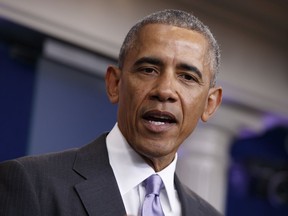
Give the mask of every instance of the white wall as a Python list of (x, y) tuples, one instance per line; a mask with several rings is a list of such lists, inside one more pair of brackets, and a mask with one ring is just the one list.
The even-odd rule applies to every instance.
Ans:
[(237, 31), (237, 29), (231, 29), (223, 27), (217, 28), (217, 35), (221, 44), (222, 52), (222, 64), (221, 68), (220, 81), (225, 87), (224, 94), (225, 98), (247, 105), (260, 110), (278, 113), (282, 115), (288, 116), (288, 68), (287, 53), (283, 50), (256, 37), (252, 37), (242, 32)]

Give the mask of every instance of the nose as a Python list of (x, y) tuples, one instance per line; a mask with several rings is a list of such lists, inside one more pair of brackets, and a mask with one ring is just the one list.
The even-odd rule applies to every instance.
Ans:
[(157, 79), (154, 83), (152, 90), (150, 92), (150, 99), (155, 100), (157, 100), (161, 102), (175, 102), (177, 99), (177, 95), (176, 86), (173, 74), (165, 73), (163, 73), (157, 77)]

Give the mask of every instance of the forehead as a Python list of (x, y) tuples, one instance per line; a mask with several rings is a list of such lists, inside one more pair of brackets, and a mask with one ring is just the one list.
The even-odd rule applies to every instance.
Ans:
[(134, 44), (127, 54), (126, 59), (128, 62), (134, 59), (140, 58), (146, 55), (155, 57), (159, 57), (169, 59), (185, 61), (189, 62), (194, 61), (202, 67), (204, 67), (205, 58), (207, 54), (208, 48), (208, 44), (206, 38), (201, 34), (195, 31), (183, 28), (162, 24), (147, 24), (140, 30), (134, 42)]
[(148, 24), (141, 28), (138, 34), (135, 39), (134, 44), (132, 51), (136, 49), (138, 51), (144, 51), (144, 49), (149, 49), (150, 51), (157, 47), (163, 47), (172, 48), (178, 48), (178, 50), (184, 50), (188, 51), (189, 50), (194, 54), (205, 55), (208, 47), (207, 39), (201, 34), (195, 31), (187, 29), (169, 25), (161, 24)]
[[(206, 43), (206, 39), (205, 38), (202, 34), (195, 30), (184, 28), (166, 24), (157, 23), (147, 24), (143, 26), (142, 27), (138, 32), (138, 35), (136, 35), (136, 41), (143, 38), (148, 39), (153, 39), (151, 38), (158, 39), (162, 37), (160, 36), (164, 36), (168, 34), (170, 35), (168, 36), (174, 39), (180, 39), (184, 37), (186, 38), (184, 39), (197, 40), (202, 40), (202, 42)], [(149, 34), (149, 32), (157, 33), (157, 35)]]

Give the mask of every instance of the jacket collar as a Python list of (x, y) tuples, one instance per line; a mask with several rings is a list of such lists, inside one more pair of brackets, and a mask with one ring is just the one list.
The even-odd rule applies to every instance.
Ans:
[(118, 216), (125, 215), (125, 208), (111, 167), (109, 163), (108, 154), (106, 144), (106, 139), (107, 133), (102, 135), (96, 140), (89, 144), (81, 148), (78, 152), (76, 156), (73, 168), (76, 172), (84, 178), (83, 181), (75, 185), (75, 188), (81, 200), (87, 211), (88, 215), (113, 215)]

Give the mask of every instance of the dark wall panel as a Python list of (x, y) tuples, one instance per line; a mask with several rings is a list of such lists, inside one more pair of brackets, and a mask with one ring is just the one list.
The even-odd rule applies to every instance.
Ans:
[(14, 44), (9, 44), (2, 41), (0, 44), (0, 161), (22, 156), (26, 154), (28, 139), (32, 102), (35, 74), (35, 62), (19, 56), (19, 53), (23, 52), (24, 49)]
[(37, 154), (63, 150), (68, 148), (77, 147), (85, 144), (96, 138), (99, 134), (105, 131), (111, 130), (116, 121), (116, 106), (111, 105), (107, 97), (103, 77), (99, 77), (56, 62), (46, 59), (41, 59), (39, 63), (34, 102), (34, 107), (31, 130), (29, 154)]

